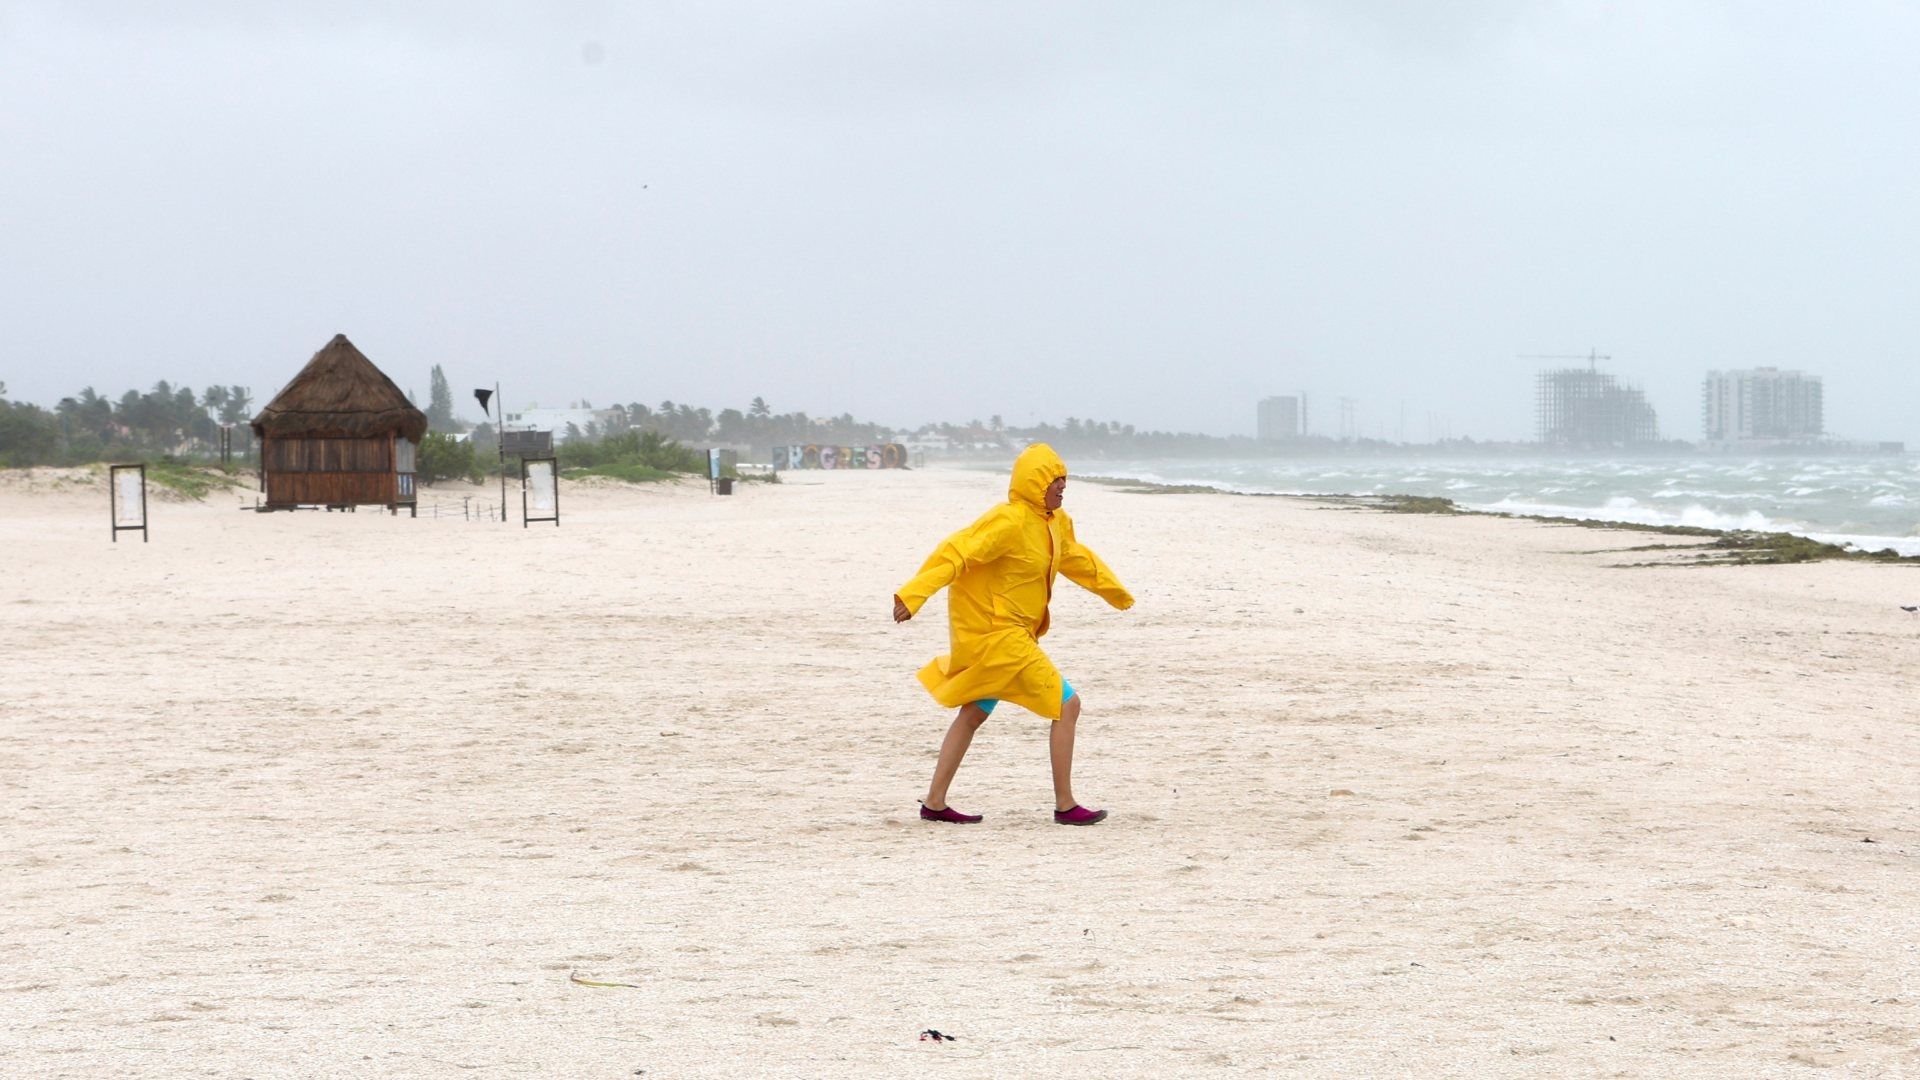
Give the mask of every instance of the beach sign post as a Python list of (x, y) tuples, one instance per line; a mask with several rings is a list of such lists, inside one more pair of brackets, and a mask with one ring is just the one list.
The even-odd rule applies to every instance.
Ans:
[(119, 531), (141, 531), (143, 543), (148, 543), (145, 463), (110, 465), (110, 516), (112, 527), (112, 541), (117, 543)]
[(732, 478), (723, 475), (727, 469), (737, 467), (737, 451), (717, 448), (711, 448), (707, 451), (710, 492), (722, 495), (732, 495)]
[[(503, 463), (507, 456), (517, 458), (522, 461), (548, 459), (556, 457), (553, 446), (552, 431), (529, 430), (503, 431), (499, 435)], [(503, 498), (502, 509), (502, 521), (506, 520), (504, 463), (502, 469)]]
[(557, 458), (522, 458), (523, 506), (523, 528), (536, 521), (552, 521), (558, 528), (559, 522), (557, 478)]

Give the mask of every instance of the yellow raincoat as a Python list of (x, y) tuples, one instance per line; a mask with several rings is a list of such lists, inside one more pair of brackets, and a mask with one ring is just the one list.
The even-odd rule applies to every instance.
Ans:
[(1075, 540), (1071, 518), (1062, 510), (1044, 510), (1045, 490), (1057, 478), (1068, 475), (1064, 462), (1048, 445), (1033, 444), (1014, 463), (1008, 499), (941, 543), (915, 576), (896, 595), (915, 614), (935, 591), (949, 587), (950, 654), (933, 659), (917, 675), (938, 703), (949, 708), (988, 698), (1009, 701), (1052, 720), (1061, 716), (1063, 677), (1037, 643), (1049, 628), (1049, 605), (1055, 576), (1060, 573), (1123, 611), (1132, 606), (1134, 599), (1100, 558)]

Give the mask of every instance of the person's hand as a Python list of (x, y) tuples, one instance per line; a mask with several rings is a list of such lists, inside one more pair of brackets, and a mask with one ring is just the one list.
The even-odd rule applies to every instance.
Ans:
[(896, 623), (904, 622), (910, 619), (913, 613), (899, 596), (895, 595), (893, 599), (893, 618)]

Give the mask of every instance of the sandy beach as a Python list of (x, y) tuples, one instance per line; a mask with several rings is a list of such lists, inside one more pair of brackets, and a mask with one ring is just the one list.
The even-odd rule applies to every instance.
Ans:
[(1067, 493), (1079, 530), (1139, 598), (1124, 614), (1061, 581), (1046, 648), (1085, 698), (1075, 789), (1114, 817), (1092, 830), (1052, 825), (1044, 722), (1009, 706), (982, 729), (952, 795), (984, 824), (940, 827), (914, 816), (946, 721), (911, 674), (945, 644), (944, 600), (896, 628), (889, 599), (939, 538), (1005, 496), (1003, 474), (940, 470), (800, 475), (716, 499), (701, 485), (563, 487), (561, 527), (483, 524), (452, 517), (239, 513), (240, 492), (152, 505), (152, 543), (108, 539), (105, 487), (9, 479), (0, 489), (0, 791), (0, 1073), (9, 1076), (1195, 1076), (1896, 1076), (1920, 1073), (1920, 624), (1920, 570), (1855, 564), (1618, 569), (1649, 536), (1488, 518), (1390, 515), (1280, 498), (1139, 494), (1081, 483)]

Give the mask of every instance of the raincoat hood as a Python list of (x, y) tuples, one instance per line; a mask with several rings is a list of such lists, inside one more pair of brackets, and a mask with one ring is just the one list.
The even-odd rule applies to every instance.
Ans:
[(1054, 480), (1069, 475), (1065, 463), (1051, 447), (1043, 443), (1034, 443), (1025, 448), (1017, 458), (1013, 466), (1009, 489), (1009, 502), (1026, 504), (1043, 515), (1050, 516), (1051, 512), (1045, 508), (1045, 492)]
[(921, 668), (917, 677), (937, 702), (948, 708), (988, 699), (1010, 702), (1051, 720), (1061, 717), (1066, 680), (1037, 643), (1050, 627), (1050, 605), (1056, 573), (1088, 590), (1121, 611), (1133, 606), (1133, 597), (1100, 558), (1076, 539), (1073, 519), (1065, 510), (1045, 511), (1046, 487), (1069, 472), (1058, 454), (1042, 443), (1024, 449), (1013, 466), (1008, 499), (942, 542), (894, 597), (914, 614), (939, 590), (948, 589), (949, 651)]

